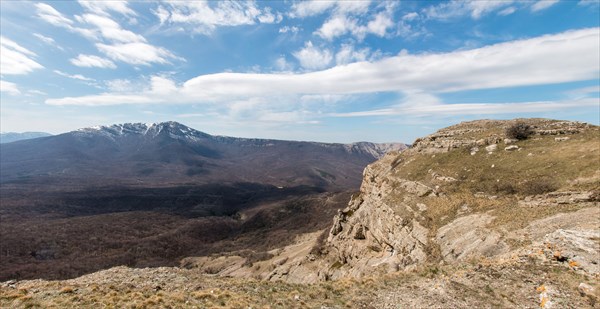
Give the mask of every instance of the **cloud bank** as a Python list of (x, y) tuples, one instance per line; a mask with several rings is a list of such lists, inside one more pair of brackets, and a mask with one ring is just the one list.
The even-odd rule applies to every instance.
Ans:
[[(178, 85), (167, 78), (153, 79), (144, 90), (133, 93), (105, 93), (97, 95), (48, 99), (45, 103), (53, 105), (108, 105), (154, 103), (214, 103), (253, 98), (261, 98), (268, 101), (269, 97), (313, 95), (345, 95), (387, 92), (412, 93), (441, 93), (468, 90), (548, 84), (597, 79), (600, 74), (600, 41), (600, 28), (584, 29), (497, 44), (475, 49), (443, 53), (410, 55), (404, 54), (371, 62), (365, 61), (336, 66), (326, 70), (304, 73), (221, 73), (198, 76)], [(167, 91), (155, 92), (167, 82), (169, 86)]]

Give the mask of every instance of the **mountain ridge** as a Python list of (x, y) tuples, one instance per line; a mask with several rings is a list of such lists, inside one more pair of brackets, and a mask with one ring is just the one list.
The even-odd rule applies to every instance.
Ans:
[(1, 132), (0, 135), (0, 144), (13, 142), (23, 140), (38, 138), (43, 137), (52, 136), (52, 134), (44, 132), (36, 132), (30, 131), (32, 132)]
[(24, 179), (79, 179), (82, 183), (109, 181), (125, 183), (137, 183), (141, 180), (155, 183), (208, 182), (255, 182), (287, 187), (301, 185), (347, 189), (358, 186), (364, 166), (379, 158), (388, 151), (405, 149), (407, 145), (365, 143), (345, 144), (259, 139), (251, 139), (210, 135), (175, 122), (165, 122), (152, 124), (131, 123), (85, 128), (53, 136), (3, 145), (0, 149), (2, 156), (0, 163), (3, 169), (2, 182), (20, 181)]

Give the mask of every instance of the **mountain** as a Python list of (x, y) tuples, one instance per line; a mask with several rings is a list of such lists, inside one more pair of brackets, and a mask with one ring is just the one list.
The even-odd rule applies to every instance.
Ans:
[(43, 132), (24, 132), (20, 133), (12, 132), (7, 132), (5, 133), (0, 133), (0, 143), (8, 143), (21, 140), (33, 139), (35, 138), (51, 136), (51, 134)]
[[(69, 280), (57, 281), (10, 281), (0, 285), (0, 307), (94, 306), (99, 300), (108, 306), (125, 307), (141, 305), (179, 307), (231, 307), (386, 308), (404, 307), (415, 308), (515, 308), (597, 308), (600, 301), (599, 267), (600, 229), (600, 127), (583, 123), (542, 119), (518, 119), (505, 121), (485, 120), (461, 123), (416, 140), (412, 147), (402, 152), (391, 152), (365, 169), (360, 191), (347, 196), (347, 207), (336, 212), (336, 197), (329, 194), (315, 204), (303, 199), (289, 200), (281, 207), (251, 209), (241, 213), (237, 220), (248, 228), (272, 227), (271, 231), (256, 229), (250, 238), (242, 238), (242, 242), (256, 241), (244, 250), (209, 254), (181, 259), (180, 267), (144, 268), (116, 267)], [(212, 227), (200, 229), (187, 226), (176, 230), (169, 242), (147, 234), (148, 244), (131, 243), (131, 252), (143, 251), (153, 242), (163, 241), (157, 255), (169, 252), (194, 235), (210, 235)], [(270, 248), (262, 245), (308, 221), (318, 224), (294, 236), (294, 241)], [(54, 242), (42, 240), (46, 248), (59, 247), (67, 238)], [(83, 243), (85, 251), (95, 252), (94, 240)], [(111, 221), (104, 219), (88, 230), (102, 229)], [(140, 221), (132, 221), (141, 235), (147, 232)], [(163, 219), (166, 230), (181, 224)], [(28, 224), (27, 229), (39, 229), (47, 234), (47, 227)], [(11, 240), (24, 246), (38, 239)], [(519, 140), (511, 137), (514, 130), (522, 132)], [(328, 216), (328, 224), (321, 223), (317, 218)], [(2, 252), (7, 255), (14, 247), (4, 247)], [(15, 234), (9, 227), (1, 235)], [(239, 244), (232, 238), (222, 244)], [(89, 234), (73, 235), (87, 240)], [(46, 262), (39, 257), (36, 266)], [(71, 228), (62, 222), (60, 229)]]
[(247, 182), (267, 184), (283, 187), (302, 185), (345, 189), (359, 186), (363, 167), (384, 155), (387, 151), (405, 149), (405, 144), (378, 144), (363, 142), (352, 144), (342, 144), (239, 138), (209, 135), (175, 122), (166, 122), (153, 124), (124, 124), (86, 128), (50, 137), (2, 145), (0, 165), (3, 172), (0, 179), (2, 183), (27, 181), (42, 182), (90, 184), (114, 183), (127, 184), (152, 183), (219, 183)]
[(87, 128), (59, 135), (0, 145), (0, 250), (2, 257), (0, 280), (34, 278), (64, 279), (119, 265), (140, 267), (177, 265), (181, 259), (190, 256), (236, 253), (250, 257), (259, 256), (269, 250), (292, 243), (296, 236), (325, 229), (330, 223), (330, 218), (346, 204), (353, 191), (358, 189), (364, 167), (388, 151), (405, 149), (404, 144), (375, 144), (371, 143), (339, 144), (238, 138), (210, 135), (173, 122), (151, 124), (124, 124)]

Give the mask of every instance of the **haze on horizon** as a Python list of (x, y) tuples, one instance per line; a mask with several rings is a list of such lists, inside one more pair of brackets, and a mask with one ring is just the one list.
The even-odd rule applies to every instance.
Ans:
[(37, 1), (0, 1), (0, 131), (38, 131), (60, 133), (85, 127), (118, 123), (176, 121), (210, 134), (234, 136), (331, 142), (353, 142), (363, 140), (375, 142), (411, 142), (414, 138), (461, 121), (485, 118), (539, 117), (582, 121), (600, 124), (600, 0), (563, 1), (547, 0), (529, 2), (468, 0), (464, 1), (392, 2), (366, 1), (217, 2)]

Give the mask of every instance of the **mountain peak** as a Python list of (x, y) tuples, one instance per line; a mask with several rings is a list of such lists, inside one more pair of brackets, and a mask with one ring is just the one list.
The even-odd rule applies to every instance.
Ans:
[(83, 134), (99, 134), (114, 138), (114, 137), (130, 135), (139, 135), (155, 137), (161, 134), (169, 134), (172, 138), (185, 139), (185, 138), (196, 139), (202, 137), (209, 137), (210, 135), (200, 131), (191, 128), (175, 121), (166, 121), (168, 122), (150, 123), (129, 123), (115, 124), (107, 126), (96, 126), (80, 129), (73, 132)]

